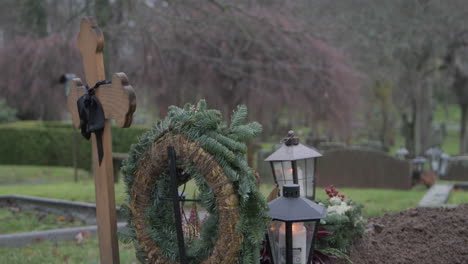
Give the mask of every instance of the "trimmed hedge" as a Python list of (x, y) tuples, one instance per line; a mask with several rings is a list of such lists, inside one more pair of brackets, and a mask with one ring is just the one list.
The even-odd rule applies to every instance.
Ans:
[[(60, 166), (73, 166), (73, 147), (76, 143), (77, 155), (77, 166), (90, 171), (91, 165), (91, 142), (83, 138), (78, 130), (72, 128), (71, 124), (55, 122), (25, 121), (0, 125), (0, 164), (35, 165)], [(131, 145), (136, 142), (139, 136), (149, 129), (144, 127), (118, 128), (113, 126), (112, 131), (113, 152), (128, 152)]]

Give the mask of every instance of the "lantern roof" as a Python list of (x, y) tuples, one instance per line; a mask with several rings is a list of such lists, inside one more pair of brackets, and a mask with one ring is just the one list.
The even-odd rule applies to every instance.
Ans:
[[(295, 184), (290, 185), (283, 185), (283, 196), (280, 197), (268, 203), (270, 209), (269, 214), (272, 219), (286, 222), (293, 221), (297, 222), (304, 221), (309, 221), (323, 219), (326, 215), (326, 208), (316, 203), (305, 198), (299, 196), (299, 185)], [(296, 195), (290, 195), (292, 191)], [(290, 192), (288, 196), (288, 192)]]
[(284, 144), (278, 149), (273, 153), (264, 160), (266, 161), (288, 161), (304, 159), (313, 158), (323, 156), (315, 148), (309, 147), (300, 143), (296, 145), (286, 146), (288, 145)]

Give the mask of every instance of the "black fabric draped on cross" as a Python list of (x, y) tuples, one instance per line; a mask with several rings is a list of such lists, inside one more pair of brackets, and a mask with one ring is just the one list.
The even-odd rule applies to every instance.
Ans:
[(85, 94), (78, 99), (77, 103), (80, 120), (80, 127), (82, 136), (89, 140), (91, 136), (91, 133), (95, 133), (99, 160), (99, 164), (100, 166), (104, 155), (103, 150), (102, 137), (104, 129), (105, 123), (105, 117), (103, 108), (97, 97), (95, 95), (95, 90), (101, 85), (108, 84), (112, 82), (104, 80), (96, 83), (91, 89), (88, 85), (85, 86), (87, 91)]

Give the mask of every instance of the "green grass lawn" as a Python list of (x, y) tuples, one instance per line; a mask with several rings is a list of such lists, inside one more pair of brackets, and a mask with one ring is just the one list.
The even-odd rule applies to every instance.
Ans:
[[(343, 193), (349, 198), (364, 205), (364, 216), (371, 217), (382, 215), (386, 213), (401, 211), (416, 206), (419, 201), (427, 190), (423, 186), (418, 186), (410, 190), (365, 189), (351, 188), (339, 188), (339, 191)], [(72, 182), (66, 182), (31, 185), (0, 186), (0, 194), (15, 194), (44, 197), (67, 200), (76, 201), (95, 202), (94, 182), (90, 180), (76, 183)], [(115, 184), (116, 204), (118, 205), (123, 204), (125, 199), (125, 188), (123, 183)], [(261, 185), (260, 189), (262, 194), (266, 197), (272, 189), (272, 185)], [(317, 198), (322, 200), (327, 198), (324, 190), (317, 187)], [(194, 194), (195, 186), (190, 182), (186, 189), (186, 193), (190, 196)]]
[[(99, 255), (97, 237), (92, 237), (78, 244), (74, 241), (62, 242), (55, 244), (48, 242), (42, 242), (23, 248), (0, 248), (0, 254), (2, 257), (0, 263), (27, 263), (31, 264), (38, 263), (99, 263)], [(367, 189), (347, 188), (338, 188), (339, 192), (344, 193), (347, 197), (365, 205), (364, 214), (368, 217), (378, 216), (388, 213), (397, 212), (408, 208), (415, 207), (426, 191), (428, 190), (422, 186), (417, 186), (409, 191), (399, 190)], [(94, 199), (94, 185), (92, 181), (88, 181), (77, 183), (62, 183), (46, 184), (27, 186), (7, 186), (10, 188), (0, 187), (0, 194), (5, 194), (12, 190), (21, 194), (28, 195), (35, 195), (63, 199), (92, 202)], [(132, 245), (119, 243), (121, 263), (137, 263), (134, 254), (134, 249)], [(468, 202), (468, 196), (466, 191), (455, 191), (452, 196), (450, 203), (459, 203)], [(123, 190), (123, 184), (117, 184), (116, 188), (117, 204), (123, 202), (124, 195)], [(325, 191), (321, 188), (317, 188), (317, 198), (322, 200), (327, 198)], [(261, 185), (261, 191), (265, 196), (271, 191), (271, 185)], [(187, 193), (193, 191), (194, 186), (188, 186)], [(0, 220), (3, 224), (3, 219)]]
[(440, 123), (445, 122), (447, 126), (448, 125), (458, 125), (460, 124), (461, 114), (460, 108), (457, 104), (453, 104), (447, 105), (447, 106), (446, 110), (442, 104), (438, 104), (434, 113), (434, 120), (436, 123)]
[[(0, 263), (99, 263), (99, 253), (97, 237), (90, 237), (79, 243), (73, 241), (56, 243), (42, 242), (23, 248), (0, 248)], [(60, 172), (69, 173), (69, 180), (39, 184), (11, 185), (0, 185), (0, 194), (15, 194), (53, 198), (75, 201), (95, 202), (94, 181), (89, 178), (76, 183), (72, 181), (72, 170), (64, 168), (45, 168), (43, 173), (35, 176), (34, 179), (45, 179), (56, 172), (56, 177), (60, 177)], [(353, 188), (338, 188), (338, 190), (349, 198), (364, 205), (364, 216), (369, 217), (381, 216), (386, 213), (392, 213), (415, 207), (427, 190), (424, 186), (417, 186), (410, 190), (365, 189)], [(0, 233), (8, 233), (55, 228), (78, 225), (81, 223), (62, 221), (55, 216), (48, 216), (43, 220), (36, 219), (40, 216), (35, 212), (12, 213), (5, 209), (0, 209)], [(135, 258), (133, 245), (119, 243), (121, 263), (137, 263)], [(468, 191), (457, 190), (453, 192), (448, 203), (453, 204), (468, 203)], [(124, 185), (120, 183), (115, 185), (116, 205), (123, 204), (125, 200)], [(37, 172), (37, 167), (33, 169), (26, 166), (22, 166), (13, 170), (18, 173), (25, 172), (33, 176)], [(266, 198), (272, 189), (272, 185), (262, 184), (259, 189)], [(186, 188), (186, 193), (191, 197), (197, 188), (193, 182), (189, 182)], [(322, 200), (327, 198), (325, 191), (321, 188), (317, 188), (317, 199)], [(31, 176), (17, 176), (28, 180)], [(4, 165), (2, 171), (7, 171)]]
[(39, 231), (62, 228), (71, 227), (86, 225), (80, 221), (76, 219), (71, 219), (63, 216), (59, 216), (38, 211), (14, 211), (18, 208), (0, 208), (0, 223), (2, 223), (0, 226), (0, 234), (5, 234), (26, 232)]
[[(24, 165), (20, 166), (14, 165), (0, 165), (0, 184), (10, 184), (33, 183), (53, 182), (62, 181), (74, 181), (74, 169), (67, 167), (60, 167), (38, 166), (28, 166)], [(92, 176), (86, 171), (81, 169), (77, 169), (78, 179), (88, 179)]]
[(447, 200), (448, 205), (449, 204), (455, 204), (468, 203), (468, 191), (466, 190), (456, 189), (451, 192), (448, 202)]
[[(41, 184), (25, 185), (0, 186), (0, 195), (12, 194), (43, 197), (66, 200), (87, 202), (94, 203), (95, 201), (95, 196), (94, 181), (90, 180), (76, 182), (62, 182)], [(124, 199), (124, 187), (123, 183), (115, 184), (115, 195), (117, 204), (123, 203)]]
[[(421, 186), (417, 186), (411, 190), (400, 190), (378, 189), (369, 189), (347, 188), (336, 188), (342, 193), (346, 195), (346, 197), (364, 205), (363, 213), (365, 217), (373, 217), (380, 216), (386, 213), (393, 213), (415, 207), (422, 198), (427, 190), (427, 189)], [(323, 200), (327, 198), (325, 191), (321, 190), (317, 190), (318, 198)]]
[[(61, 264), (65, 263), (70, 264), (99, 264), (99, 249), (97, 237), (95, 236), (84, 240), (80, 243), (73, 241), (63, 242), (59, 243), (43, 242), (35, 244), (22, 248), (0, 248), (0, 263), (17, 264), (46, 264)], [(127, 264), (139, 263), (135, 257), (135, 251), (133, 245), (127, 244), (119, 243), (120, 263)]]

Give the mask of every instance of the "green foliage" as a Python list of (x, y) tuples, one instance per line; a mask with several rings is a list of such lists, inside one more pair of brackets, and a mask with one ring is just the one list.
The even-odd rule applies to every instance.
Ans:
[(16, 110), (13, 108), (9, 107), (4, 99), (0, 99), (0, 124), (2, 123), (6, 123), (13, 122), (17, 120), (16, 115)]
[[(73, 129), (70, 124), (66, 124), (57, 122), (35, 122), (27, 121), (7, 124), (0, 126), (0, 138), (2, 138), (2, 143), (0, 146), (0, 164), (36, 165), (59, 166), (73, 166), (74, 150), (76, 148), (77, 167), (89, 170), (91, 167), (91, 142), (83, 138), (80, 134), (79, 130)], [(128, 152), (130, 145), (147, 129), (139, 127), (123, 128), (112, 128), (112, 134), (113, 152)]]
[[(259, 259), (260, 246), (269, 220), (266, 202), (258, 190), (255, 178), (245, 159), (246, 148), (245, 142), (261, 132), (261, 127), (258, 123), (242, 124), (247, 116), (247, 108), (241, 105), (233, 114), (232, 121), (229, 127), (223, 122), (221, 113), (217, 110), (207, 109), (206, 103), (203, 99), (197, 106), (188, 104), (181, 108), (171, 106), (166, 118), (157, 123), (152, 129), (140, 137), (139, 142), (131, 147), (130, 157), (124, 163), (123, 171), (128, 196), (132, 191), (135, 171), (142, 156), (150, 148), (153, 143), (167, 133), (180, 134), (184, 135), (190, 140), (197, 143), (214, 158), (223, 169), (227, 176), (234, 184), (240, 200), (240, 221), (236, 229), (244, 238), (241, 248), (241, 254), (239, 263), (257, 263)], [(202, 200), (201, 204), (208, 212), (210, 216), (205, 222), (202, 229), (200, 239), (187, 242), (188, 246), (187, 253), (191, 263), (198, 263), (209, 255), (213, 248), (217, 239), (218, 214), (214, 194), (205, 181), (204, 176), (200, 174), (193, 164), (181, 160), (177, 167), (184, 169), (185, 173), (194, 179), (199, 190), (198, 197)], [(176, 260), (178, 253), (176, 243), (175, 230), (172, 210), (168, 203), (156, 198), (160, 196), (166, 196), (169, 185), (167, 172), (165, 172), (157, 182), (152, 195), (152, 206), (147, 211), (147, 217), (152, 225), (147, 231), (151, 238), (156, 241), (163, 255), (170, 260)], [(136, 242), (135, 230), (129, 217), (129, 231), (121, 234), (122, 240)], [(145, 252), (137, 247), (137, 259), (145, 259)]]
[(322, 202), (322, 203), (327, 209), (327, 217), (321, 220), (321, 226), (327, 231), (332, 233), (331, 235), (325, 236), (318, 239), (317, 244), (317, 248), (326, 250), (331, 248), (338, 250), (344, 254), (349, 254), (351, 247), (356, 239), (363, 235), (366, 222), (362, 216), (362, 210), (363, 206), (349, 199), (344, 200), (344, 196), (340, 197), (338, 196), (334, 196), (329, 199)]

